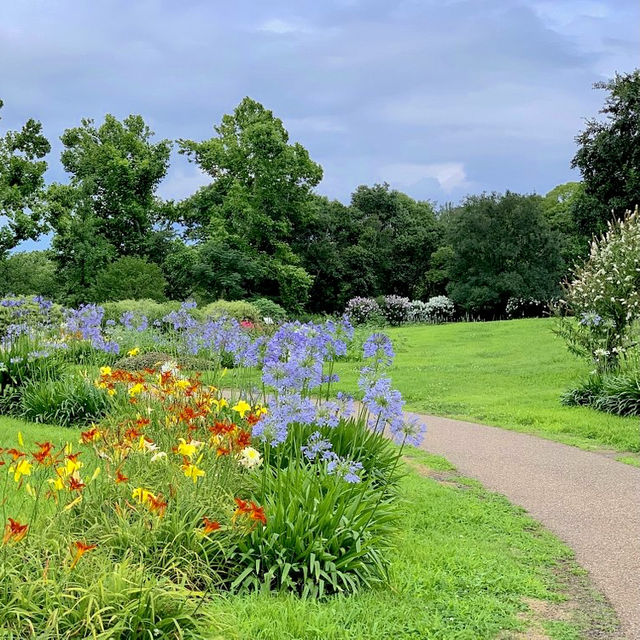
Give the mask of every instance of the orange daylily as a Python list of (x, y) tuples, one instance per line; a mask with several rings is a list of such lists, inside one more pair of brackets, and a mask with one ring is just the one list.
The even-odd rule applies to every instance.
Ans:
[(81, 557), (87, 552), (97, 548), (97, 545), (87, 544), (81, 541), (76, 541), (72, 547), (72, 552), (75, 546), (75, 554), (69, 569), (73, 569), (77, 564)]
[(22, 524), (18, 521), (8, 517), (8, 521), (5, 527), (5, 532), (2, 540), (3, 544), (7, 544), (9, 542), (18, 542), (25, 537), (28, 529), (29, 524)]
[(203, 535), (207, 535), (221, 528), (221, 526), (219, 522), (211, 520), (205, 516), (203, 519), (203, 526), (202, 531)]

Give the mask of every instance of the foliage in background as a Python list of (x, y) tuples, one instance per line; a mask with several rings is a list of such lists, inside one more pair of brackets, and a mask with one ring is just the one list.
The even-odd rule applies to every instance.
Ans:
[(561, 257), (559, 236), (548, 225), (544, 217), (539, 196), (525, 196), (508, 192), (503, 195), (494, 194), (468, 197), (462, 205), (450, 214), (447, 229), (447, 240), (453, 251), (453, 257), (449, 265), (450, 282), (446, 289), (454, 303), (470, 314), (486, 318), (499, 317), (503, 312), (510, 297), (549, 299), (559, 295), (564, 266)]
[(20, 296), (33, 295), (41, 296), (50, 300), (60, 299), (60, 285), (57, 273), (57, 268), (50, 251), (29, 251), (27, 252), (17, 252), (7, 256), (4, 260), (0, 260), (0, 295), (5, 297), (9, 295), (16, 295)]
[(585, 128), (576, 138), (579, 147), (572, 161), (572, 166), (579, 169), (582, 175), (584, 190), (573, 207), (574, 217), (580, 231), (589, 238), (593, 235), (605, 232), (610, 219), (624, 216), (625, 211), (640, 205), (640, 68), (629, 73), (617, 74), (612, 80), (595, 83), (594, 88), (606, 90), (607, 94), (604, 105), (600, 112), (604, 116), (604, 120), (588, 119)]
[[(43, 136), (41, 123), (29, 118), (20, 131), (7, 131), (0, 139), (0, 215), (2, 222), (0, 229), (0, 259), (4, 259), (8, 251), (14, 248), (25, 240), (37, 238), (45, 230), (42, 205), (44, 181), (44, 174), (47, 169), (47, 163), (43, 158), (50, 152), (50, 145), (47, 139)], [(0, 110), (3, 106), (3, 102), (0, 98)]]
[(149, 263), (146, 259), (130, 256), (125, 256), (109, 264), (96, 275), (96, 280), (91, 292), (92, 299), (99, 302), (114, 301), (133, 299), (150, 299), (159, 302), (166, 300), (164, 293), (167, 283), (159, 266), (153, 263)]

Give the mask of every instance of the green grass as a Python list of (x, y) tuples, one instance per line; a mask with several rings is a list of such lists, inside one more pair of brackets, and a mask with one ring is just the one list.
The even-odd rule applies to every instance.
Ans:
[[(589, 366), (568, 353), (562, 340), (552, 333), (554, 319), (526, 319), (520, 320), (479, 323), (459, 323), (393, 328), (386, 330), (393, 340), (397, 354), (391, 373), (394, 384), (402, 393), (410, 410), (474, 421), (531, 433), (590, 449), (603, 448), (634, 452), (640, 451), (640, 419), (615, 416), (584, 407), (567, 407), (560, 404), (560, 395), (589, 372)], [(357, 392), (358, 362), (344, 362), (335, 367), (341, 378), (340, 389)]]
[[(569, 573), (574, 570), (570, 551), (549, 533), (502, 497), (485, 491), (475, 482), (455, 476), (455, 482), (444, 484), (423, 475), (431, 468), (445, 473), (452, 468), (445, 460), (414, 451), (410, 457), (421, 473), (411, 469), (402, 485), (406, 515), (392, 559), (389, 587), (349, 597), (336, 597), (320, 602), (288, 596), (255, 595), (239, 597), (218, 597), (211, 606), (215, 618), (229, 621), (229, 638), (265, 640), (369, 640), (422, 638), (427, 639), (476, 640), (495, 638), (500, 632), (521, 630), (528, 624), (521, 615), (527, 610), (523, 597), (560, 603), (565, 597), (559, 585), (558, 571)], [(591, 625), (584, 601), (575, 611), (573, 618), (560, 623), (547, 619), (549, 637), (560, 639), (586, 637), (581, 633)], [(615, 625), (612, 614), (596, 599), (588, 601), (592, 612), (599, 608), (612, 629)]]

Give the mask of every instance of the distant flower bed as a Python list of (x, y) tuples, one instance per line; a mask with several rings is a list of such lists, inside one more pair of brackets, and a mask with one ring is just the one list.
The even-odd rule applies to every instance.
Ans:
[[(63, 324), (43, 322), (24, 327), (10, 326), (1, 348), (3, 410), (15, 410), (35, 388), (67, 374), (65, 365), (78, 362), (100, 364), (98, 376), (89, 381), (106, 409), (81, 431), (80, 440), (59, 447), (50, 442), (28, 443), (23, 434), (16, 434), (15, 446), (0, 452), (0, 467), (7, 475), (2, 487), (4, 521), (0, 627), (16, 637), (45, 636), (55, 624), (57, 637), (135, 637), (163, 637), (202, 636), (216, 627), (202, 604), (217, 591), (285, 590), (307, 597), (358, 591), (386, 579), (387, 552), (400, 518), (397, 496), (398, 462), (405, 444), (419, 444), (425, 432), (421, 420), (404, 418), (402, 397), (392, 387), (386, 371), (393, 358), (392, 344), (384, 334), (373, 334), (364, 343), (360, 386), (363, 402), (355, 412), (352, 398), (339, 394), (331, 400), (331, 386), (336, 380), (332, 363), (345, 354), (354, 334), (350, 322), (285, 323), (268, 335), (254, 324), (223, 317), (198, 320), (186, 303), (155, 325), (134, 314), (107, 325), (99, 306), (89, 305), (66, 313)], [(146, 362), (143, 369), (127, 370), (113, 366), (116, 357), (141, 358), (151, 347), (205, 359), (212, 367), (205, 373), (185, 374), (174, 361)], [(258, 393), (250, 382), (249, 369), (260, 369), (264, 392)], [(401, 447), (395, 448), (383, 432), (388, 431)], [(72, 391), (84, 399), (87, 390)]]

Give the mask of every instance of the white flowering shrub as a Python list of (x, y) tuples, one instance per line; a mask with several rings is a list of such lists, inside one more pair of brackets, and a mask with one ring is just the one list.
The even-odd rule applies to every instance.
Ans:
[(409, 314), (408, 321), (414, 323), (425, 323), (430, 322), (429, 307), (426, 302), (418, 300), (411, 302), (411, 308)]
[(383, 298), (382, 312), (386, 321), (392, 325), (400, 325), (405, 323), (409, 320), (409, 316), (411, 309), (411, 302), (408, 298), (395, 295), (388, 295)]
[(428, 319), (428, 322), (437, 323), (441, 323), (453, 320), (455, 316), (455, 306), (452, 300), (445, 296), (436, 296), (429, 299), (426, 304), (426, 311)]
[(364, 324), (370, 322), (381, 322), (383, 318), (382, 310), (374, 298), (356, 297), (348, 300), (345, 310), (345, 314), (353, 325)]
[(565, 338), (571, 351), (580, 355), (589, 356), (600, 369), (610, 369), (616, 366), (620, 356), (636, 341), (632, 334), (634, 323), (640, 315), (640, 219), (637, 207), (632, 214), (629, 210), (623, 219), (610, 222), (607, 233), (592, 242), (589, 257), (577, 271), (566, 287), (562, 311), (578, 318), (578, 323), (569, 323), (565, 317), (559, 324), (558, 333)]

